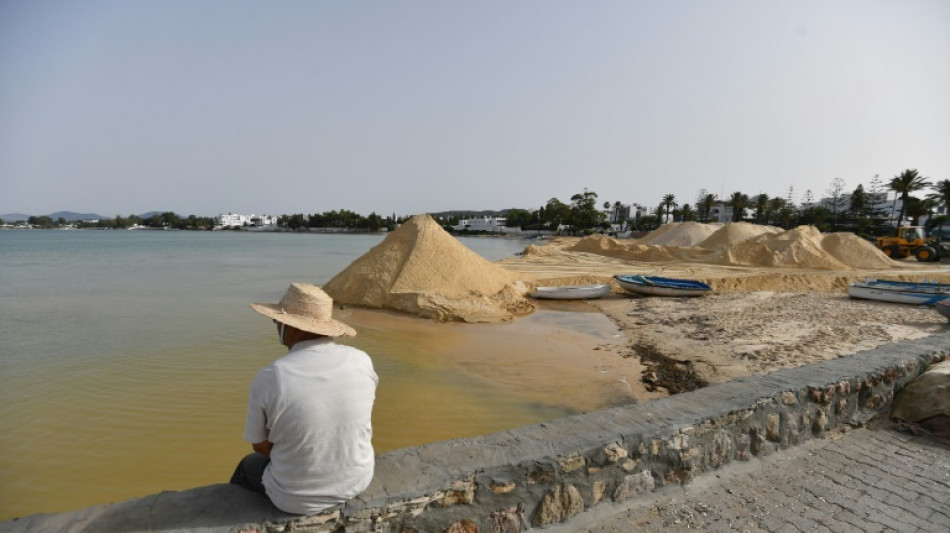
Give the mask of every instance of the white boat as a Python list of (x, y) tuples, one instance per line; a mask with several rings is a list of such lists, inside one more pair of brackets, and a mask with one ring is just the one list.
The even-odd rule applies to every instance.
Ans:
[(950, 298), (950, 284), (930, 282), (907, 282), (884, 280), (878, 279), (852, 283), (848, 288), (848, 293), (851, 298), (869, 299), (893, 303), (897, 303), (932, 306), (939, 302)]
[(552, 286), (546, 287), (537, 287), (532, 295), (534, 298), (545, 299), (594, 299), (603, 297), (610, 293), (611, 288), (610, 284), (591, 284), (587, 285)]
[(638, 294), (660, 296), (674, 296), (678, 297), (689, 296), (701, 296), (711, 291), (711, 287), (703, 282), (692, 280), (666, 278), (654, 276), (632, 275), (614, 275), (614, 279), (625, 290)]

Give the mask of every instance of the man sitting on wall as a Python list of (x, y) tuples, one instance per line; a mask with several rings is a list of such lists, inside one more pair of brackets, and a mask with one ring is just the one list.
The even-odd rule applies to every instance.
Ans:
[(332, 299), (315, 285), (293, 283), (278, 304), (252, 304), (251, 308), (276, 322), (280, 343), (288, 348), (288, 353), (260, 371), (251, 383), (244, 439), (251, 442), (254, 452), (239, 462), (230, 482), (267, 495), (278, 508), (288, 513), (312, 514), (346, 501), (364, 490), (373, 478), (375, 457), (371, 442), (371, 415), (378, 379), (368, 354), (355, 348), (334, 343), (333, 337), (356, 335), (355, 329), (332, 318)]

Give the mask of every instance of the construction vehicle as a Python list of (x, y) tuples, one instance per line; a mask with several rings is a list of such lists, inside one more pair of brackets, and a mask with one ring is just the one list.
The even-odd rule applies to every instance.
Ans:
[(897, 236), (878, 237), (876, 246), (887, 256), (893, 259), (901, 259), (912, 255), (920, 262), (938, 261), (940, 257), (940, 249), (937, 243), (925, 236), (924, 228), (920, 226), (903, 226), (898, 228)]
[(937, 250), (941, 258), (945, 260), (950, 259), (950, 224), (940, 224), (932, 228), (928, 235), (931, 241)]

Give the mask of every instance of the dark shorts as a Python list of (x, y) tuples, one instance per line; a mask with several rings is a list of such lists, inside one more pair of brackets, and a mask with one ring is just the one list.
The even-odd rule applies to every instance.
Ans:
[(229, 482), (259, 493), (266, 494), (262, 481), (264, 472), (266, 467), (270, 462), (270, 458), (258, 452), (254, 452), (244, 457), (237, 466)]

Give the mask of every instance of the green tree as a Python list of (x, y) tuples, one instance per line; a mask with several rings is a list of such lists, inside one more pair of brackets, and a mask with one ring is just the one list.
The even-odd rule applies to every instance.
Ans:
[(702, 222), (708, 222), (710, 218), (713, 205), (715, 204), (715, 195), (707, 193), (708, 194), (701, 195), (696, 204), (696, 208), (697, 218)]
[(535, 220), (535, 216), (532, 212), (522, 209), (510, 209), (505, 213), (506, 219), (506, 227), (515, 227), (524, 228), (532, 224)]
[(845, 185), (845, 181), (840, 178), (834, 178), (827, 192), (829, 196), (830, 209), (832, 214), (832, 231), (837, 230), (838, 213), (843, 208), (842, 203), (842, 198)]
[(933, 209), (937, 206), (937, 202), (930, 198), (921, 199), (914, 197), (909, 197), (906, 206), (906, 215), (911, 218), (911, 225), (918, 226), (921, 217), (931, 214)]
[(814, 225), (823, 231), (825, 224), (831, 215), (831, 210), (823, 205), (816, 204), (803, 210), (801, 218), (801, 223)]
[(755, 208), (754, 218), (756, 223), (763, 224), (767, 223), (767, 215), (769, 198), (768, 194), (760, 193), (754, 197), (751, 201)]
[(696, 214), (695, 212), (689, 204), (684, 204), (680, 210), (680, 215), (683, 221), (690, 221), (695, 220)]
[(570, 218), (570, 207), (556, 198), (550, 198), (546, 204), (544, 211), (543, 223), (547, 224), (552, 231), (559, 230), (560, 226)]
[(785, 205), (779, 209), (778, 217), (779, 217), (780, 226), (786, 230), (790, 228), (794, 217), (795, 212), (793, 208), (789, 205)]
[(945, 214), (950, 214), (950, 180), (944, 179), (933, 184), (934, 192), (928, 195), (927, 198), (933, 199), (937, 204), (939, 206), (943, 206)]
[(38, 226), (44, 228), (51, 228), (53, 225), (53, 221), (51, 217), (47, 216), (29, 216), (27, 222), (32, 226)]
[[(771, 197), (768, 202), (766, 212), (766, 224), (770, 223), (773, 219), (773, 214), (777, 216), (779, 220), (781, 219), (782, 209), (786, 208), (787, 204), (786, 200), (780, 197)], [(778, 225), (782, 225), (780, 221)]]
[(862, 217), (867, 214), (868, 204), (868, 198), (866, 193), (862, 184), (859, 184), (852, 193), (850, 198), (849, 211), (857, 217)]
[(571, 198), (572, 203), (570, 209), (570, 221), (575, 232), (589, 230), (600, 225), (604, 219), (604, 214), (596, 208), (597, 193), (585, 189), (583, 193), (573, 195)]
[(744, 211), (749, 205), (750, 201), (748, 196), (746, 194), (739, 192), (734, 192), (730, 197), (727, 203), (733, 210), (732, 221), (735, 222), (742, 221), (743, 217)]
[(678, 205), (673, 194), (665, 194), (661, 202), (661, 206), (665, 208), (666, 217), (666, 221), (670, 221), (670, 213), (671, 209), (678, 206)]
[[(902, 222), (909, 197), (911, 193), (921, 190), (930, 186), (928, 180), (920, 175), (916, 169), (907, 169), (892, 179), (889, 186), (902, 201), (901, 206), (897, 220), (898, 227)], [(895, 204), (897, 198), (895, 196)]]

